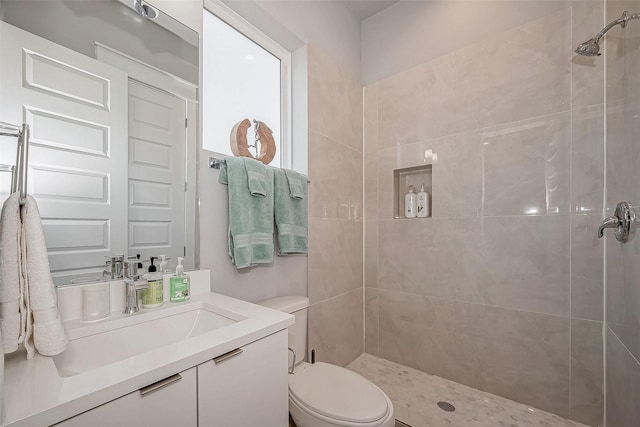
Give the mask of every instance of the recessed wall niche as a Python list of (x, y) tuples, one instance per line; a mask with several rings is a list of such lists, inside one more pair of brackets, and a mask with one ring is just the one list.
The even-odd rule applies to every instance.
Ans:
[(430, 209), (426, 218), (431, 218), (432, 214), (432, 164), (403, 168), (393, 170), (393, 187), (394, 219), (426, 219), (424, 218), (405, 218), (405, 196), (409, 190), (409, 186), (413, 185), (416, 195), (423, 184), (428, 195), (429, 205)]

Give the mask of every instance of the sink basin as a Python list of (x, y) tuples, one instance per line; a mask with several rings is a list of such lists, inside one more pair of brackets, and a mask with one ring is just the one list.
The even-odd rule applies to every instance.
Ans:
[(93, 334), (89, 326), (89, 332), (76, 337), (71, 336), (66, 351), (52, 358), (61, 377), (69, 377), (169, 345), (170, 345), (237, 322), (232, 319), (221, 315), (202, 307), (194, 307), (189, 310), (177, 313), (166, 309), (166, 313), (156, 312), (123, 318), (112, 322), (111, 329), (104, 330), (106, 326), (102, 325)]

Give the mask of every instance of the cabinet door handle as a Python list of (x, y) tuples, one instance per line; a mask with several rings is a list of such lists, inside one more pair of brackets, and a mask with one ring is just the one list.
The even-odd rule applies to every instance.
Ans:
[(242, 353), (243, 352), (242, 348), (238, 348), (236, 349), (228, 352), (221, 355), (212, 359), (217, 364), (234, 357)]
[(182, 376), (180, 374), (176, 374), (169, 377), (149, 385), (139, 390), (142, 396), (153, 392), (170, 385), (181, 380)]

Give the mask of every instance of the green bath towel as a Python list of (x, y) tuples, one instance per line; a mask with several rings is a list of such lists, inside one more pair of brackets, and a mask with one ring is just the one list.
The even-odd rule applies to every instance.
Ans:
[(274, 169), (275, 213), (275, 221), (277, 229), (278, 252), (283, 255), (294, 254), (308, 254), (308, 197), (307, 180), (305, 176), (291, 170)]
[(229, 201), (229, 221), (228, 252), (237, 269), (249, 267), (261, 264), (269, 264), (273, 262), (274, 248), (273, 236), (274, 228), (274, 207), (273, 170), (268, 168), (258, 161), (246, 158), (227, 157), (222, 165), (219, 178), (220, 183), (228, 185)]

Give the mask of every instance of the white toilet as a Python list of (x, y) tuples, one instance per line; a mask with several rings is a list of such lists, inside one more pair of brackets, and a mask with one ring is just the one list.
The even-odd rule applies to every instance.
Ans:
[[(363, 377), (349, 370), (335, 365), (319, 362), (312, 364), (303, 362), (306, 351), (308, 298), (300, 296), (285, 296), (264, 301), (258, 304), (274, 309), (294, 314), (296, 323), (289, 328), (289, 346), (295, 353), (295, 372), (289, 375), (289, 411), (297, 427), (395, 427), (394, 411), (392, 403), (383, 391)], [(294, 356), (290, 355), (290, 365)]]

